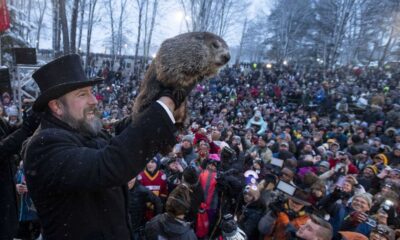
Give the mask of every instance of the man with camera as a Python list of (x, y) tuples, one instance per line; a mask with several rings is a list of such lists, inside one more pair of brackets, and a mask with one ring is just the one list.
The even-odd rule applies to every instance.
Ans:
[[(258, 224), (258, 229), (262, 235), (264, 233), (264, 240), (273, 239), (290, 239), (300, 227), (306, 223), (310, 219), (309, 214), (305, 211), (305, 207), (312, 205), (308, 202), (309, 196), (305, 191), (294, 187), (292, 194), (286, 197), (282, 196), (277, 200), (269, 205), (269, 209), (270, 209), (264, 217), (262, 217)], [(279, 188), (279, 182), (278, 184), (278, 190)], [(290, 192), (289, 190), (284, 192)]]
[(326, 210), (330, 215), (329, 221), (333, 228), (334, 235), (334, 239), (340, 239), (338, 231), (355, 231), (361, 233), (367, 237), (371, 231), (374, 221), (369, 217), (368, 213), (371, 208), (372, 204), (372, 196), (368, 193), (364, 193), (358, 194), (353, 197), (352, 201), (349, 206), (342, 203), (335, 203), (340, 197), (340, 190), (336, 190), (326, 198), (321, 204), (320, 208)]

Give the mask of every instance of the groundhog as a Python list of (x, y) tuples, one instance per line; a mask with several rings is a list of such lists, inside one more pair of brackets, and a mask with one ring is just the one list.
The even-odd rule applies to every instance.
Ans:
[[(164, 88), (172, 89), (182, 93), (185, 98), (196, 84), (202, 80), (210, 77), (216, 74), (220, 68), (228, 62), (230, 58), (229, 49), (225, 41), (220, 37), (214, 34), (207, 32), (192, 32), (181, 34), (169, 39), (165, 40), (162, 44), (146, 73), (133, 107), (133, 117), (144, 110), (153, 102), (160, 97), (161, 90)], [(181, 104), (187, 104), (186, 101)]]

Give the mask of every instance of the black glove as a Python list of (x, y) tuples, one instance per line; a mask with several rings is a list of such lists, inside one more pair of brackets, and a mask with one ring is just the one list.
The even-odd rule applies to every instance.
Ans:
[(272, 202), (269, 206), (269, 210), (270, 209), (273, 216), (277, 217), (279, 212), (281, 212), (283, 208), (282, 205), (283, 207), (283, 205), (281, 201), (274, 201), (276, 202)]
[(178, 109), (185, 100), (195, 86), (194, 84), (193, 86), (183, 87), (179, 86), (175, 88), (161, 86), (161, 89), (159, 97), (165, 96), (169, 97), (173, 100), (175, 105), (175, 109)]
[(23, 122), (22, 127), (27, 131), (32, 134), (37, 128), (39, 125), (41, 121), (41, 118), (39, 114), (37, 113), (31, 113), (23, 119)]

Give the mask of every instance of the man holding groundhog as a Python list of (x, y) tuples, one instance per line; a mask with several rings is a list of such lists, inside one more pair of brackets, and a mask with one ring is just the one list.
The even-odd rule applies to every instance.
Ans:
[[(180, 91), (179, 99), (176, 99), (175, 89), (182, 88), (179, 83), (173, 84), (171, 79), (167, 89), (162, 87), (152, 94), (157, 97), (139, 106), (141, 111), (136, 113), (132, 121), (122, 121), (118, 127), (123, 130), (118, 136), (111, 138), (102, 132), (102, 125), (96, 114), (97, 101), (92, 92), (92, 86), (102, 81), (102, 78), (87, 79), (84, 73), (79, 55), (71, 54), (57, 59), (38, 69), (32, 76), (41, 90), (41, 94), (34, 103), (33, 110), (42, 114), (42, 118), (40, 126), (26, 146), (25, 155), (25, 171), (28, 187), (43, 227), (43, 235), (46, 240), (58, 239), (84, 240), (104, 239), (108, 240), (113, 239), (120, 240), (131, 239), (131, 230), (129, 224), (127, 194), (127, 182), (138, 174), (155, 154), (159, 152), (165, 154), (169, 152), (176, 142), (175, 133), (175, 119), (179, 122), (185, 118), (181, 116), (185, 111), (186, 105), (182, 104), (195, 85), (196, 81), (188, 83), (181, 79), (181, 83), (185, 83), (185, 92)], [(184, 35), (186, 39), (205, 42), (212, 40), (214, 36), (206, 38), (202, 37), (205, 33), (193, 33), (193, 36)], [(224, 50), (222, 55), (215, 58), (219, 68), (229, 60), (229, 53)], [(180, 54), (187, 54), (184, 50)], [(143, 85), (147, 85), (145, 78)]]

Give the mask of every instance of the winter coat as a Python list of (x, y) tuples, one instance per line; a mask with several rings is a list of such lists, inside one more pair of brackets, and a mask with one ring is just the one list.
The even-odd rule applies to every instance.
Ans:
[(259, 232), (257, 228), (258, 224), (259, 221), (264, 214), (265, 212), (265, 205), (260, 199), (256, 201), (251, 203), (249, 203), (246, 207), (245, 205), (242, 214), (239, 219), (238, 223), (240, 228), (245, 232), (249, 240), (250, 239), (259, 239)]
[(35, 132), (27, 146), (24, 166), (28, 186), (42, 224), (44, 238), (48, 240), (57, 239), (108, 239), (131, 239), (128, 212), (128, 191), (126, 183), (140, 172), (151, 158), (158, 152), (164, 153), (176, 143), (175, 128), (167, 113), (162, 106), (154, 102), (150, 107), (136, 117), (135, 121), (127, 125), (120, 135), (110, 139), (102, 133), (97, 136), (83, 135), (70, 127), (65, 123), (48, 114), (44, 115), (39, 129)]
[(146, 207), (146, 203), (151, 202), (154, 206), (154, 211), (156, 215), (162, 212), (163, 208), (160, 198), (155, 195), (150, 190), (143, 186), (138, 182), (136, 182), (134, 187), (129, 191), (129, 212), (131, 219), (132, 231), (135, 231), (142, 227), (144, 228), (146, 222), (145, 217)]
[(204, 197), (204, 193), (203, 189), (200, 184), (197, 184), (193, 186), (190, 186), (190, 197), (191, 201), (190, 208), (188, 212), (185, 217), (185, 219), (189, 222), (193, 223), (197, 220), (197, 216), (200, 206), (201, 203), (205, 201)]
[(276, 218), (270, 210), (264, 217), (262, 217), (258, 224), (258, 228), (261, 233), (265, 234), (264, 239), (265, 240), (275, 239), (284, 240), (290, 239), (290, 233), (287, 231), (290, 229), (298, 229), (308, 221), (309, 217), (307, 214), (303, 214), (290, 219), (286, 212), (282, 212), (278, 213)]
[(372, 228), (371, 226), (365, 223), (361, 223), (355, 226), (345, 219), (349, 219), (348, 217), (350, 213), (354, 211), (352, 208), (348, 207), (344, 204), (335, 203), (338, 198), (335, 194), (330, 194), (324, 199), (320, 203), (320, 208), (323, 208), (330, 216), (329, 223), (332, 225), (334, 238), (332, 239), (341, 239), (340, 236), (339, 231), (349, 231), (358, 232), (368, 237)]
[(197, 238), (194, 232), (189, 223), (179, 220), (166, 213), (155, 216), (151, 221), (146, 224), (145, 229), (146, 240), (158, 240), (162, 239), (175, 240), (196, 240)]
[(17, 229), (18, 223), (16, 192), (14, 178), (16, 170), (16, 166), (13, 161), (14, 155), (20, 152), (22, 144), (34, 131), (25, 125), (13, 132), (11, 130), (5, 120), (0, 117), (0, 140), (1, 138), (0, 147), (0, 217), (0, 239), (12, 239)]

